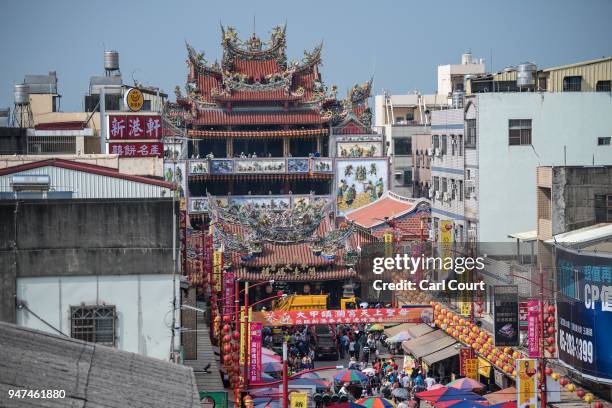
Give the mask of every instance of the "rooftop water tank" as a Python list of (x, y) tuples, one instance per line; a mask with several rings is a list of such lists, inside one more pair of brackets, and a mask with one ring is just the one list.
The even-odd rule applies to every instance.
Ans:
[(104, 56), (104, 69), (108, 71), (114, 71), (119, 70), (119, 53), (116, 51), (112, 50), (110, 51), (105, 51)]
[(14, 94), (15, 104), (18, 105), (25, 105), (29, 104), (29, 86), (26, 84), (17, 84), (15, 85), (14, 86)]
[(452, 108), (462, 108), (465, 94), (465, 92), (460, 90), (457, 90), (452, 92)]
[(462, 65), (472, 64), (473, 63), (471, 51), (466, 53), (462, 54), (461, 61)]
[(535, 64), (528, 62), (518, 64), (517, 69), (517, 87), (529, 87), (535, 85), (537, 68)]

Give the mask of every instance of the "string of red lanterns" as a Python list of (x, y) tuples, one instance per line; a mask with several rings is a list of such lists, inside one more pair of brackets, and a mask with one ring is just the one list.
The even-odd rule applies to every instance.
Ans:
[[(495, 347), (493, 337), (487, 332), (468, 320), (445, 308), (440, 303), (432, 302), (434, 314), (434, 324), (456, 339), (475, 350), (480, 356), (505, 373), (516, 376), (516, 360), (527, 357), (522, 353), (510, 347)], [(548, 366), (544, 374), (550, 376), (554, 381), (558, 381), (568, 392), (575, 392), (576, 396), (589, 404), (594, 401), (594, 394), (579, 388)], [(551, 354), (557, 352), (554, 346), (555, 340), (555, 327), (554, 306), (550, 305), (546, 309), (546, 315), (543, 320), (546, 326), (545, 331), (549, 337), (544, 340), (549, 345), (546, 350)], [(595, 401), (593, 408), (603, 408), (604, 404), (600, 401)], [(538, 378), (541, 388), (542, 375), (538, 372)]]

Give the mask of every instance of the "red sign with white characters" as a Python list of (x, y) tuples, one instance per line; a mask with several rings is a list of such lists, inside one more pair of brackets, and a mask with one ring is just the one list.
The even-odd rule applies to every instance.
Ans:
[(260, 322), (267, 326), (297, 325), (314, 324), (355, 323), (396, 323), (410, 322), (417, 323), (430, 322), (433, 314), (432, 307), (427, 305), (411, 305), (410, 307), (400, 308), (361, 309), (339, 310), (318, 310), (284, 311), (252, 312), (251, 322)]
[(528, 302), (528, 353), (529, 357), (534, 358), (539, 358), (540, 356), (540, 304), (539, 300), (535, 299), (530, 299)]
[(160, 115), (109, 115), (108, 130), (108, 138), (111, 140), (129, 140), (133, 139), (150, 140), (162, 140), (162, 120)]
[(250, 339), (249, 362), (250, 362), (249, 369), (249, 382), (256, 383), (261, 381), (262, 361), (262, 356), (261, 352), (262, 346), (262, 331), (263, 327), (262, 323), (250, 323), (250, 332), (249, 330)]
[(116, 154), (122, 157), (160, 157), (163, 153), (163, 143), (159, 142), (153, 143), (109, 143), (109, 154)]

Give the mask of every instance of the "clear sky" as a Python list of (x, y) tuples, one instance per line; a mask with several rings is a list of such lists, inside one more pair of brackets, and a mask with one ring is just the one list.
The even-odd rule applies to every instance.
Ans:
[(483, 57), (489, 69), (492, 49), (494, 71), (525, 61), (535, 62), (541, 68), (612, 55), (612, 0), (465, 0), (388, 0), (352, 1), (330, 0), (239, 1), (235, 0), (96, 1), (74, 0), (2, 0), (0, 8), (0, 107), (13, 106), (12, 85), (23, 81), (24, 74), (44, 74), (51, 70), (57, 70), (63, 111), (81, 110), (90, 75), (103, 75), (103, 49), (116, 49), (120, 54), (120, 66), (125, 82), (131, 84), (133, 76), (139, 82), (160, 87), (174, 98), (174, 85), (184, 86), (187, 74), (184, 41), (205, 52), (206, 60), (213, 61), (221, 56), (219, 23), (235, 26), (243, 38), (251, 34), (255, 15), (257, 34), (266, 39), (272, 27), (287, 21), (287, 53), (290, 60), (300, 58), (304, 49), (311, 49), (324, 39), (322, 75), (325, 84), (337, 84), (343, 95), (352, 84), (364, 82), (374, 75), (374, 94), (388, 89), (391, 93), (405, 93), (417, 89), (425, 93), (436, 91), (436, 65), (459, 62), (462, 52), (471, 49), (475, 57)]

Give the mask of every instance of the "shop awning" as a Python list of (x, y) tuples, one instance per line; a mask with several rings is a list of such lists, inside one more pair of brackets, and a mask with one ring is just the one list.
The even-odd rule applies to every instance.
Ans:
[(427, 355), (457, 343), (455, 339), (447, 335), (442, 330), (438, 330), (427, 334), (418, 338), (419, 339), (425, 339), (420, 343), (415, 345), (409, 344), (404, 348), (404, 350), (408, 349), (410, 354), (411, 354), (417, 358), (421, 358)]
[(392, 337), (399, 333), (403, 331), (409, 331), (409, 329), (418, 325), (418, 323), (402, 323), (385, 329), (384, 331), (387, 337)]
[(498, 404), (509, 401), (517, 401), (517, 391), (515, 387), (510, 387), (485, 395), (485, 397), (489, 403), (489, 404), (493, 405)]
[(406, 341), (402, 342), (402, 348), (405, 353), (413, 355), (418, 358), (437, 350), (431, 350), (424, 352), (429, 346), (433, 342), (439, 340), (443, 338), (450, 338), (441, 330), (436, 330), (419, 337)]
[(455, 342), (450, 346), (442, 349), (430, 354), (423, 356), (423, 362), (430, 366), (433, 364), (459, 354), (459, 350), (454, 346), (458, 343)]
[(412, 338), (417, 338), (424, 335), (434, 331), (434, 330), (436, 330), (427, 324), (414, 324), (410, 329), (409, 327), (408, 332), (411, 334)]

